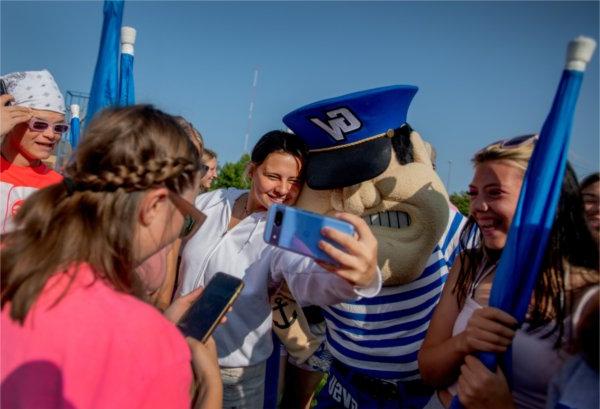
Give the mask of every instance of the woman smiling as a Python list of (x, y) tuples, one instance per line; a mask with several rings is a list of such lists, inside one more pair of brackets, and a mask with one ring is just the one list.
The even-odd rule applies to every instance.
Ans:
[(195, 200), (196, 207), (208, 216), (198, 235), (192, 237), (183, 249), (179, 294), (185, 294), (207, 283), (219, 271), (243, 279), (245, 287), (228, 316), (227, 323), (219, 327), (214, 335), (217, 344), (224, 388), (224, 407), (262, 407), (266, 360), (272, 352), (271, 330), (272, 322), (268, 288), (273, 288), (285, 278), (299, 302), (322, 304), (334, 303), (363, 296), (373, 296), (379, 291), (381, 279), (376, 263), (377, 242), (364, 221), (356, 216), (343, 214), (339, 216), (355, 225), (358, 237), (325, 231), (324, 235), (342, 245), (344, 252), (331, 248), (323, 248), (340, 265), (327, 272), (311, 260), (267, 245), (263, 239), (267, 209), (274, 203), (294, 205), (303, 185), (303, 171), (306, 159), (306, 149), (302, 141), (295, 135), (279, 131), (273, 131), (264, 135), (254, 147), (247, 171), (251, 181), (251, 190), (223, 189), (201, 195)]

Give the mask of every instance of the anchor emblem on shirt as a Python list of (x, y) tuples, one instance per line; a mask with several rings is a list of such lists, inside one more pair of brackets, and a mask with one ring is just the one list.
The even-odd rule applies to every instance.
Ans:
[(297, 313), (294, 309), (291, 318), (286, 315), (284, 307), (290, 304), (285, 302), (282, 297), (276, 297), (274, 301), (276, 305), (272, 310), (279, 311), (282, 318), (283, 323), (279, 323), (277, 320), (273, 319), (273, 322), (278, 328), (283, 329), (289, 328), (293, 324), (297, 318)]

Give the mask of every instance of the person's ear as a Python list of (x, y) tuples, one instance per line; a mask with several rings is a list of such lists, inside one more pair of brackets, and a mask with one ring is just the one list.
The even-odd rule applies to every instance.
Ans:
[(252, 179), (255, 171), (256, 171), (256, 164), (253, 162), (249, 162), (247, 165), (246, 170), (246, 174), (248, 178)]
[(139, 207), (139, 220), (142, 225), (147, 226), (151, 225), (156, 218), (160, 216), (163, 208), (168, 200), (168, 189), (164, 188), (157, 188), (147, 192), (141, 200)]
[(431, 151), (427, 149), (427, 144), (416, 131), (412, 131), (410, 135), (410, 140), (413, 148), (413, 152), (414, 162), (422, 163), (433, 168), (433, 165), (431, 159)]

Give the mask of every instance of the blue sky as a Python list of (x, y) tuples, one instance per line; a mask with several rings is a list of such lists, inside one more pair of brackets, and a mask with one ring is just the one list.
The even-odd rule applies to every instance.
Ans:
[[(420, 88), (408, 112), (408, 122), (437, 148), (439, 173), (451, 192), (465, 190), (473, 173), (468, 160), (477, 149), (494, 140), (539, 130), (548, 112), (563, 68), (566, 45), (571, 38), (583, 34), (599, 40), (599, 2), (225, 2), (125, 1), (123, 23), (137, 28), (135, 75), (137, 102), (152, 103), (171, 113), (186, 116), (203, 134), (207, 145), (217, 151), (221, 162), (238, 160), (243, 151), (255, 67), (259, 69), (249, 146), (268, 130), (285, 127), (280, 120), (286, 113), (307, 103), (360, 90), (395, 84), (412, 84)], [(89, 92), (98, 50), (102, 21), (102, 2), (1, 1), (0, 73), (49, 68), (62, 90)], [(599, 59), (597, 50), (584, 80), (573, 128), (570, 157), (580, 177), (599, 169)]]

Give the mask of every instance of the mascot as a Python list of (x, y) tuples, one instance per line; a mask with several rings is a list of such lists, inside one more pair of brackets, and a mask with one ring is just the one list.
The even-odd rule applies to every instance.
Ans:
[(328, 373), (328, 379), (317, 398), (317, 408), (422, 408), (434, 391), (420, 382), (417, 355), (449, 269), (458, 250), (458, 236), (464, 219), (449, 203), (446, 191), (431, 162), (431, 148), (406, 122), (408, 107), (417, 90), (415, 86), (389, 86), (317, 102), (298, 109), (286, 115), (283, 120), (290, 129), (305, 140), (310, 150), (306, 173), (306, 184), (296, 205), (308, 210), (324, 214), (343, 211), (359, 215), (369, 224), (378, 241), (378, 262), (384, 278), (384, 287), (378, 297), (322, 307), (326, 325), (325, 348), (333, 357)]

